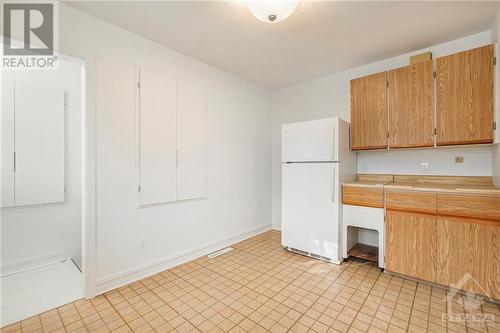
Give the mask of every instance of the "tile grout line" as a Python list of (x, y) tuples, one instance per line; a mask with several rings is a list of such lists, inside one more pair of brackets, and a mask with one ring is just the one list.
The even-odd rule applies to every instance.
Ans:
[(411, 307), (410, 316), (408, 319), (408, 322), (406, 328), (406, 332), (408, 332), (410, 327), (411, 319), (413, 313), (413, 309), (415, 302), (417, 292), (418, 288), (418, 282), (416, 282), (416, 284), (413, 296), (412, 303)]
[[(347, 331), (349, 331), (352, 326), (353, 323), (358, 316), (359, 314), (359, 312), (365, 303), (368, 298), (370, 293), (373, 289), (379, 279), (382, 272), (379, 272), (378, 276), (377, 274), (377, 278), (375, 281), (372, 285), (366, 297), (363, 301), (360, 308), (357, 312), (350, 324), (348, 326)], [(366, 275), (364, 277), (369, 274), (369, 270)], [(359, 287), (355, 289), (358, 290), (359, 288)], [(357, 271), (359, 270), (359, 266), (357, 270)], [(345, 305), (344, 306), (345, 308)]]
[[(375, 282), (370, 289), (369, 293), (368, 291), (368, 295), (366, 298), (363, 302), (362, 306), (365, 304), (367, 299), (368, 299), (369, 295), (373, 289), (376, 285), (377, 281), (379, 281), (380, 277), (382, 276), (383, 272), (381, 271), (377, 277), (377, 278)], [(353, 320), (353, 322), (358, 317), (359, 313), (359, 310)], [(377, 317), (372, 317), (372, 319), (370, 323), (370, 326), (372, 326), (373, 319)], [(376, 309), (378, 312), (378, 310), (380, 306), (380, 302)], [(350, 329), (352, 325), (352, 322), (349, 326)], [(388, 323), (389, 325), (391, 324), (389, 323)], [(385, 290), (387, 289), (386, 287)], [(360, 309), (361, 311), (361, 308)]]
[[(171, 307), (177, 314), (178, 315), (185, 319), (188, 322), (194, 327), (197, 329), (195, 325), (190, 321), (190, 319), (185, 318), (182, 314), (178, 312), (179, 311), (172, 307)], [(161, 299), (153, 290), (145, 286), (144, 283), (140, 282), (143, 280), (138, 280), (140, 281), (135, 281), (141, 283), (144, 287), (153, 293), (157, 297)], [(170, 271), (170, 273), (176, 276), (176, 277), (185, 281), (185, 280), (182, 276), (177, 273), (173, 272), (175, 271)], [(265, 273), (258, 272), (261, 273), (251, 281), (258, 279), (261, 276), (267, 274)], [(213, 270), (213, 269), (208, 268), (204, 267), (208, 270), (209, 270), (214, 273), (220, 275), (220, 273)], [(106, 299), (108, 299), (108, 302), (112, 305), (114, 309), (118, 312), (118, 311), (114, 306), (109, 300), (106, 296)], [(147, 314), (152, 312), (152, 311), (156, 309), (152, 309), (152, 310), (140, 316), (142, 317)], [(245, 318), (245, 319), (249, 317), (247, 316), (245, 316), (240, 313), (236, 310), (234, 311), (237, 312)], [(305, 271), (302, 273), (296, 278), (298, 278), (303, 274), (307, 271)], [(121, 294), (118, 289), (117, 287), (115, 290)], [(226, 305), (220, 301), (222, 300), (218, 300), (219, 303)], [(238, 283), (230, 278), (227, 279), (230, 279), (234, 282)], [(231, 261), (233, 261), (234, 263), (234, 261), (230, 259), (225, 259)], [(240, 264), (242, 266), (247, 267), (247, 266)], [(163, 302), (167, 305), (169, 305), (162, 300)], [(126, 321), (124, 320), (129, 327), (130, 327)], [(218, 327), (218, 325), (215, 324), (213, 325)], [(253, 310), (253, 312), (257, 311), (258, 310)], [(156, 274), (159, 274), (163, 272), (161, 272), (160, 272)], [(286, 286), (285, 287), (280, 290), (280, 291), (284, 289)], [(190, 294), (188, 291), (186, 294)], [(259, 292), (258, 293), (262, 295), (264, 295)], [(208, 305), (202, 301), (205, 305)], [(210, 318), (207, 318), (207, 320), (210, 320)], [(287, 286), (292, 283), (290, 282)], [(263, 304), (258, 307), (260, 308)], [(164, 272), (170, 270), (165, 270)], [(240, 251), (243, 251), (241, 250), (237, 249)], [(202, 265), (197, 264), (200, 266)], [(196, 298), (195, 296), (192, 297)], [(201, 258), (205, 256), (200, 257)], [(127, 301), (126, 298), (125, 301)], [(191, 309), (193, 308), (191, 307), (190, 307)], [(258, 325), (258, 323), (255, 324)], [(234, 325), (237, 326), (237, 325), (238, 324)], [(289, 259), (285, 260), (286, 261)], [(227, 295), (228, 296), (231, 294)]]

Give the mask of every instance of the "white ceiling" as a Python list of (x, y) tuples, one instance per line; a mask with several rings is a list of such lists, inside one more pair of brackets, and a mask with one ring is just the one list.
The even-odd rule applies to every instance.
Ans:
[(324, 75), (409, 52), (474, 33), (491, 29), (498, 2), (426, 2), (392, 2), (326, 1), (302, 2), (297, 11), (284, 21), (276, 24), (268, 24), (259, 21), (252, 16), (242, 1), (148, 1), (124, 2), (118, 1), (100, 2), (91, 1), (87, 2), (71, 2), (71, 5), (119, 26), (162, 44), (179, 52), (269, 89), (277, 89)]

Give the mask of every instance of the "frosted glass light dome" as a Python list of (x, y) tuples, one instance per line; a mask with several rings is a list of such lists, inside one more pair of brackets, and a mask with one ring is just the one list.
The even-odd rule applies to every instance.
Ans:
[(299, 4), (299, 0), (294, 1), (286, 0), (255, 0), (253, 1), (248, 1), (247, 4), (250, 11), (257, 19), (263, 22), (270, 23), (276, 23), (281, 21), (285, 19), (293, 13)]

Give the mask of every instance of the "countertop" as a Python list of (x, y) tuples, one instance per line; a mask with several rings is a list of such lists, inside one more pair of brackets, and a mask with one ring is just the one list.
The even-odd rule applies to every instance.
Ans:
[(358, 174), (356, 180), (348, 182), (343, 183), (344, 186), (362, 187), (379, 188), (383, 188), (385, 184), (388, 184), (394, 181), (394, 175), (390, 175), (376, 174), (378, 175), (370, 174)]
[(401, 190), (420, 191), (433, 192), (452, 193), (477, 194), (500, 195), (500, 188), (494, 186), (482, 185), (446, 184), (420, 183), (402, 182), (392, 182), (394, 183), (385, 184), (383, 188), (390, 190)]
[(347, 182), (343, 183), (344, 186), (374, 188), (382, 188), (390, 190), (397, 190), (418, 191), (433, 192), (467, 194), (500, 195), (500, 188), (494, 186), (491, 177), (467, 177), (445, 176), (421, 176), (377, 175), (358, 175), (357, 180)]
[(361, 187), (378, 188), (384, 188), (384, 185), (389, 184), (391, 184), (389, 182), (369, 181), (350, 181), (352, 182), (347, 182), (343, 183), (343, 186)]

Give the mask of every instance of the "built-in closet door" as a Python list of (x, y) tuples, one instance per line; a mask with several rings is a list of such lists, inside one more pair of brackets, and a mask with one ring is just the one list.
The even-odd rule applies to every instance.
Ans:
[(139, 90), (139, 167), (140, 205), (146, 205), (170, 202), (176, 200), (176, 165), (177, 161), (176, 146), (176, 82), (175, 78), (162, 74), (154, 70), (142, 68), (138, 72), (140, 85)]
[(177, 180), (177, 200), (183, 200), (204, 197), (206, 194), (206, 99), (205, 90), (202, 86), (195, 83), (190, 83), (180, 80), (177, 86), (177, 143), (178, 157)]
[(50, 72), (30, 72), (15, 82), (15, 149), (16, 153), (15, 188), (15, 206), (63, 202), (65, 198), (65, 166), (66, 162), (65, 153), (65, 127), (66, 93), (58, 77)]
[(14, 186), (14, 181), (15, 177), (14, 172), (14, 150), (14, 132), (14, 81), (5, 77), (7, 76), (4, 72), (2, 76), (1, 105), (1, 207), (10, 207), (14, 206), (14, 195), (15, 191)]

